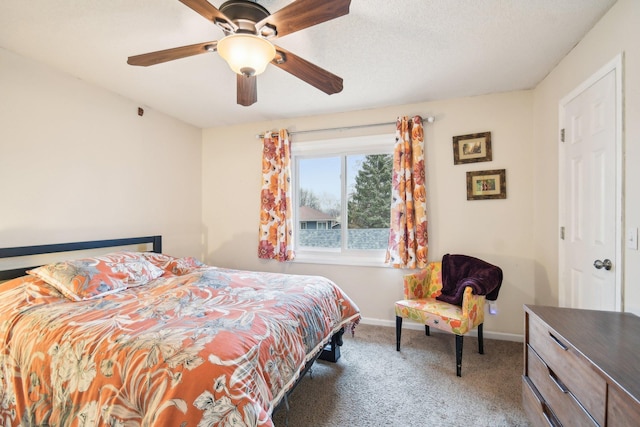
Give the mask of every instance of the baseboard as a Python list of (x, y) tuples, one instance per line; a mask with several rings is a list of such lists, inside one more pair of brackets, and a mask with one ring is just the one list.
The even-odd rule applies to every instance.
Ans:
[[(520, 342), (524, 342), (524, 336), (522, 335), (487, 331), (485, 327), (483, 334), (484, 338)], [(360, 323), (370, 325), (389, 327), (395, 328), (395, 320), (389, 320), (369, 318), (362, 317)], [(403, 328), (419, 330), (424, 330), (424, 325), (403, 319)], [(473, 336), (477, 336), (477, 331), (473, 330), (467, 335)], [(431, 328), (431, 332), (441, 332), (436, 329)]]

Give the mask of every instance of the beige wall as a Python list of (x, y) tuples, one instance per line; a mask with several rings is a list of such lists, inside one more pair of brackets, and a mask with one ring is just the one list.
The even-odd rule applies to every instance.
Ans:
[[(558, 267), (556, 261), (558, 257), (558, 138), (559, 101), (618, 55), (624, 53), (623, 76), (624, 98), (624, 180), (626, 184), (626, 196), (623, 204), (624, 208), (625, 227), (640, 227), (640, 195), (638, 191), (640, 178), (640, 78), (640, 2), (636, 0), (619, 0), (592, 30), (547, 77), (534, 91), (534, 128), (533, 139), (536, 143), (534, 162), (535, 187), (534, 192), (534, 234), (536, 267), (535, 272), (535, 303), (554, 305), (558, 303)], [(624, 248), (624, 288), (625, 310), (640, 314), (640, 252)]]
[[(355, 267), (262, 261), (257, 258), (257, 236), (261, 163), (261, 145), (255, 134), (284, 127), (292, 131), (394, 121), (398, 115), (435, 115), (436, 122), (426, 125), (427, 187), (429, 203), (430, 260), (440, 260), (444, 253), (463, 253), (479, 257), (503, 267), (505, 278), (498, 303), (499, 315), (488, 317), (485, 326), (488, 334), (522, 334), (522, 304), (533, 302), (533, 207), (531, 194), (533, 189), (532, 159), (532, 93), (528, 91), (517, 92), (400, 106), (388, 108), (204, 130), (203, 136), (203, 223), (206, 229), (206, 260), (211, 264), (244, 269), (276, 271), (303, 274), (322, 274), (336, 281), (358, 304), (366, 321), (391, 325), (394, 321), (393, 303), (402, 296), (402, 275), (408, 271), (374, 267)], [(466, 201), (466, 170), (501, 169), (507, 170), (507, 200)], [(466, 165), (453, 165), (452, 136), (485, 131), (492, 131), (493, 161)], [(382, 127), (328, 133), (308, 134), (291, 137), (294, 142), (302, 143), (307, 140), (370, 134), (389, 133), (389, 144), (393, 144), (394, 125)]]
[(199, 252), (201, 231), (201, 173), (200, 168), (201, 130), (147, 109), (142, 117), (137, 116), (138, 104), (0, 48), (0, 247), (163, 234), (166, 252), (186, 255)]

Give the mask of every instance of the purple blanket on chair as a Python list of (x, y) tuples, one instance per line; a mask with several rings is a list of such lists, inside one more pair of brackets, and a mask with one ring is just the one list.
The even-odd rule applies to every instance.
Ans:
[(442, 294), (436, 299), (455, 305), (461, 306), (465, 287), (468, 286), (472, 287), (474, 294), (481, 295), (486, 295), (486, 299), (491, 300), (496, 300), (499, 292), (503, 277), (502, 270), (498, 267), (474, 257), (463, 255), (455, 255), (445, 254), (442, 259), (442, 283), (443, 281)]

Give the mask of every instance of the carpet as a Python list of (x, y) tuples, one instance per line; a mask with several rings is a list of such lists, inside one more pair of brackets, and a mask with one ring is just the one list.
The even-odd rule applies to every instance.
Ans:
[(359, 324), (353, 337), (345, 335), (340, 358), (337, 363), (318, 361), (288, 397), (289, 410), (283, 403), (273, 416), (275, 426), (304, 427), (314, 426), (337, 427), (418, 426), (530, 426), (522, 407), (521, 377), (523, 370), (523, 343), (484, 338), (484, 355), (478, 353), (477, 338), (469, 336), (464, 338), (462, 377), (456, 377), (455, 360), (455, 339), (453, 335), (433, 331), (431, 336), (425, 336), (424, 331), (403, 329), (401, 351), (397, 353), (395, 345), (395, 328)]

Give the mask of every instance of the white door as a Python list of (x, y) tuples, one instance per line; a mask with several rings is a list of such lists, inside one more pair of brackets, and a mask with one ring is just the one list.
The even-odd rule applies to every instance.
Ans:
[(622, 311), (621, 278), (621, 181), (618, 163), (621, 150), (621, 141), (619, 125), (620, 68), (614, 68), (598, 74), (575, 91), (561, 103), (560, 194), (560, 306), (576, 308), (617, 311)]

